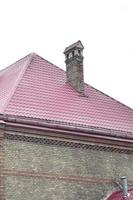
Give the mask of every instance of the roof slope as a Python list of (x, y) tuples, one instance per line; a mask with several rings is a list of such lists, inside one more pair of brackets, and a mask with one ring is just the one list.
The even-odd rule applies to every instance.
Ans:
[(66, 76), (65, 72), (49, 62), (34, 53), (32, 53), (5, 69), (0, 72), (0, 114), (5, 115), (13, 115), (18, 116), (29, 117), (38, 119), (47, 120), (57, 121), (60, 123), (72, 124), (78, 126), (94, 127), (105, 128), (115, 130), (125, 131), (133, 134), (133, 110), (95, 89), (89, 85), (85, 84), (85, 97), (79, 95), (66, 81)]
[(10, 98), (14, 92), (15, 89), (19, 80), (23, 74), (24, 69), (27, 65), (28, 57), (30, 56), (26, 56), (26, 57), (20, 60), (13, 64), (1, 71), (0, 72), (0, 113), (2, 113), (7, 105)]

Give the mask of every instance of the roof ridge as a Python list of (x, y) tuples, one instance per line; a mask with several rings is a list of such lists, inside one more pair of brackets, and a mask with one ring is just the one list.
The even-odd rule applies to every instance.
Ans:
[(36, 54), (34, 53), (35, 52), (31, 53), (19, 59), (11, 64), (7, 66), (1, 70), (0, 71), (0, 75), (1, 73), (2, 72), (6, 70), (12, 66), (13, 65), (17, 63), (25, 58), (30, 56), (32, 54)]
[(59, 69), (59, 70), (64, 72), (65, 74), (66, 72), (66, 71), (54, 64), (41, 56), (33, 52), (33, 55), (40, 57), (40, 58), (50, 64)]
[[(127, 108), (132, 111), (133, 109), (125, 104), (121, 102), (107, 94), (94, 87), (89, 84), (85, 82), (85, 84), (89, 86), (95, 90), (95, 91), (99, 92), (109, 98), (113, 100), (120, 105), (121, 105)], [(39, 57), (44, 60), (50, 64), (52, 64), (52, 65), (65, 73), (67, 72), (56, 65), (46, 59), (45, 59), (39, 55), (35, 53), (32, 53), (35, 55)]]
[(121, 102), (107, 94), (94, 87), (89, 84), (85, 83), (86, 85), (91, 87), (92, 88), (96, 91), (100, 93), (113, 100), (120, 105), (121, 105), (127, 108), (132, 111), (133, 111), (133, 109), (125, 104)]
[[(11, 92), (6, 103), (3, 108), (3, 113), (9, 103), (17, 87), (25, 72), (27, 68), (31, 62), (33, 58), (35, 55), (35, 53), (30, 53), (32, 54), (29, 54), (26, 56), (20, 59), (11, 65), (15, 64), (21, 60), (27, 57), (27, 60), (25, 62), (25, 64), (24, 64), (22, 69), (20, 73), (19, 74), (14, 87), (13, 87)], [(11, 66), (10, 64), (9, 68)]]

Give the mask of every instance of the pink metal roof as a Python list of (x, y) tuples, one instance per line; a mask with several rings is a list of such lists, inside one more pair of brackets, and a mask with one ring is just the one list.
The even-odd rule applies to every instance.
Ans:
[(5, 69), (0, 72), (0, 114), (5, 115), (13, 115), (18, 116), (29, 117), (38, 119), (47, 120), (58, 121), (59, 123), (74, 124), (77, 126), (84, 126), (104, 128), (123, 131), (130, 132), (129, 134), (133, 134), (133, 110), (97, 90), (89, 85), (85, 84), (85, 97), (79, 95), (66, 81), (66, 76), (65, 72), (49, 62), (34, 53), (33, 53), (18, 61), (12, 65)]
[(124, 198), (122, 192), (120, 191), (115, 192), (106, 200), (133, 200), (133, 189), (130, 189), (128, 193), (129, 197), (128, 195), (128, 198)]

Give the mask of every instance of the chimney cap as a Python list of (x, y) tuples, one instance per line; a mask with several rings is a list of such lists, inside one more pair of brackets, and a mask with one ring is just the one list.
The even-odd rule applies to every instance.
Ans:
[(73, 49), (79, 49), (83, 50), (84, 48), (84, 47), (80, 40), (78, 40), (78, 41), (69, 46), (65, 48), (64, 54), (68, 52)]

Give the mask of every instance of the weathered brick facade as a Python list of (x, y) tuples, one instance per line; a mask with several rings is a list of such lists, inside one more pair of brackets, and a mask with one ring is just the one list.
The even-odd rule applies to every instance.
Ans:
[(1, 128), (0, 126), (0, 198), (1, 200), (5, 200), (5, 189), (4, 174), (4, 167), (5, 159), (4, 144), (4, 132), (3, 127), (4, 129), (3, 125)]
[(133, 152), (131, 148), (125, 148), (115, 146), (101, 145), (78, 141), (66, 140), (52, 137), (52, 138), (46, 137), (44, 131), (44, 136), (39, 136), (34, 134), (29, 136), (25, 133), (22, 132), (16, 133), (12, 131), (5, 131), (4, 147), (5, 155), (4, 169), (5, 185), (5, 200), (33, 200), (37, 199), (41, 200), (45, 199), (54, 200), (74, 200), (80, 199), (84, 200), (88, 199), (92, 200), (107, 199), (105, 198), (119, 187), (115, 183), (121, 176), (126, 175), (129, 180), (129, 186), (133, 185)]

